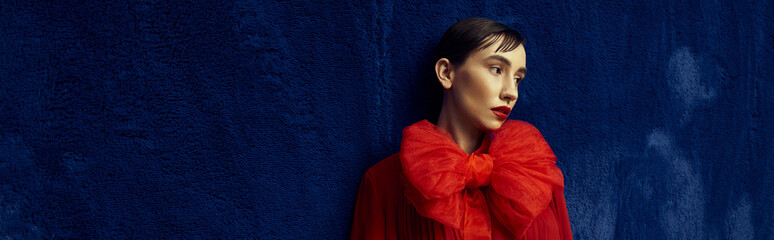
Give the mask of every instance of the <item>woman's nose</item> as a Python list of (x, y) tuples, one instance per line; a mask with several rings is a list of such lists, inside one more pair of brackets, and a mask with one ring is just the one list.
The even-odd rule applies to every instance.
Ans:
[(509, 103), (511, 103), (511, 101), (516, 101), (518, 97), (518, 93), (516, 83), (512, 81), (507, 81), (507, 82), (504, 86), (501, 92), (500, 97), (505, 100)]

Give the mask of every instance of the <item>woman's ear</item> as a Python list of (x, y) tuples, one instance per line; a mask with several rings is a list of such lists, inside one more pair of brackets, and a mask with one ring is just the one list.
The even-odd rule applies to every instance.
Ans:
[(435, 70), (438, 80), (444, 89), (450, 89), (452, 85), (453, 81), (453, 67), (450, 61), (446, 58), (441, 58), (436, 62), (435, 66)]

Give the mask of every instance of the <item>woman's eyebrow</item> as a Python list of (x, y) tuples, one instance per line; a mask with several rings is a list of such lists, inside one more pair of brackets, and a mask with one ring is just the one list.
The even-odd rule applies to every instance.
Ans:
[(493, 55), (488, 57), (484, 60), (490, 60), (495, 59), (493, 60), (498, 60), (505, 63), (506, 65), (510, 66), (511, 64), (511, 62), (507, 59), (506, 58), (499, 55)]

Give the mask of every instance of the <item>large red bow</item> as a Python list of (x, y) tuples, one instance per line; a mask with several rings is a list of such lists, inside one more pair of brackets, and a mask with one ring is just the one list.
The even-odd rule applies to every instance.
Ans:
[[(461, 228), (467, 239), (490, 239), (492, 230), (490, 213), (517, 237), (521, 237), (535, 218), (548, 206), (552, 198), (552, 191), (557, 188), (563, 189), (563, 177), (561, 171), (555, 166), (556, 158), (538, 130), (527, 122), (510, 120), (503, 124), (501, 128), (487, 136), (478, 151), (467, 155), (453, 140), (447, 131), (427, 121), (423, 120), (403, 129), (400, 157), (403, 171), (402, 183), (406, 188), (405, 195), (420, 215), (433, 219), (443, 224), (457, 229)], [(479, 187), (489, 186), (484, 193)]]

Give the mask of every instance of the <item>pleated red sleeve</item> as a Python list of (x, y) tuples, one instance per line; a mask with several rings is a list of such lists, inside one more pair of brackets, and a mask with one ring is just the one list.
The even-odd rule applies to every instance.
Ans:
[(400, 220), (398, 215), (404, 205), (400, 204), (403, 197), (403, 189), (399, 182), (400, 165), (398, 161), (398, 156), (395, 154), (376, 164), (367, 171), (361, 181), (357, 197), (353, 220), (351, 235), (351, 239), (373, 239), (377, 240), (390, 239), (397, 239), (399, 232), (397, 224), (406, 221)]
[(355, 210), (351, 234), (351, 239), (384, 239), (385, 233), (386, 233), (384, 207), (381, 201), (382, 197), (380, 197), (368, 172), (367, 171), (360, 183)]
[(562, 191), (556, 191), (554, 194), (554, 198), (550, 207), (552, 207), (554, 214), (553, 218), (556, 219), (559, 231), (560, 239), (572, 240), (572, 234), (570, 222), (564, 195)]

